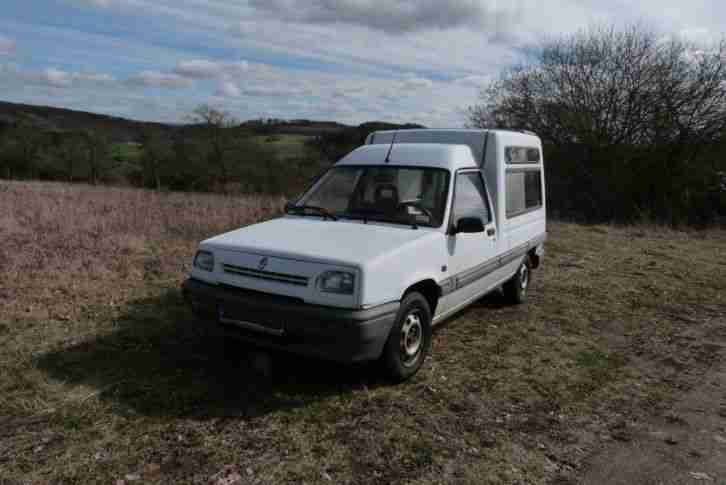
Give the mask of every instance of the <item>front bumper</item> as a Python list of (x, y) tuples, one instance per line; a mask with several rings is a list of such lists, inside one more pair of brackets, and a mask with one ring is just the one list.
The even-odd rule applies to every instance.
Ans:
[[(208, 325), (227, 336), (251, 342), (264, 347), (341, 362), (357, 362), (375, 360), (380, 356), (396, 317), (400, 303), (395, 302), (364, 310), (354, 310), (307, 304), (295, 299), (225, 286), (214, 285), (190, 278), (183, 283), (182, 290), (186, 300), (190, 302), (195, 315), (200, 318), (199, 325)], [(220, 308), (234, 308), (236, 317), (241, 321), (237, 325), (226, 318), (220, 321)], [(262, 322), (277, 322), (274, 327)]]

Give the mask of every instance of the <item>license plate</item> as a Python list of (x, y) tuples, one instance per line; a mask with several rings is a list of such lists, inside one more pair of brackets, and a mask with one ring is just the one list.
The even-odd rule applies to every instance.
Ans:
[(247, 312), (243, 311), (231, 312), (226, 311), (222, 305), (218, 305), (218, 315), (220, 323), (231, 325), (247, 330), (259, 332), (279, 336), (284, 334), (284, 329), (282, 323), (278, 323), (259, 320), (255, 317), (255, 312)]

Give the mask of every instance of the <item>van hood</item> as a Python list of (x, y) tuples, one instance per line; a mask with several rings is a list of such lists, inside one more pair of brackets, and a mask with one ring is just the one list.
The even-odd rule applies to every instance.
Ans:
[(329, 263), (361, 267), (389, 254), (412, 242), (439, 232), (431, 228), (414, 229), (399, 225), (393, 226), (370, 222), (366, 224), (361, 221), (340, 220), (334, 221), (308, 217), (285, 216), (280, 218), (252, 225), (205, 240), (199, 245), (204, 248), (218, 249), (300, 259), (315, 262)]

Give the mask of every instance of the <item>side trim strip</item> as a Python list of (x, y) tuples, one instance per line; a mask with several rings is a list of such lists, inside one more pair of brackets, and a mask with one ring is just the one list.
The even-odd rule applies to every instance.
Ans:
[(388, 305), (395, 303), (400, 303), (400, 300), (390, 300), (385, 302), (362, 305), (360, 308), (363, 310), (369, 310)]
[(465, 270), (442, 281), (439, 284), (441, 296), (445, 296), (473, 283), (506, 265), (526, 254), (529, 250), (537, 246), (546, 240), (546, 233), (526, 242), (512, 249), (473, 268)]
[(456, 276), (457, 288), (463, 287), (473, 283), (479, 279), (498, 269), (501, 265), (499, 258), (495, 258), (495, 259), (484, 263), (470, 270), (468, 270)]
[(474, 295), (465, 301), (460, 303), (455, 307), (450, 309), (443, 313), (439, 314), (434, 317), (432, 321), (432, 325), (436, 325), (451, 316), (460, 311), (489, 291), (503, 283), (506, 280), (502, 280), (497, 282), (490, 287), (478, 294)]

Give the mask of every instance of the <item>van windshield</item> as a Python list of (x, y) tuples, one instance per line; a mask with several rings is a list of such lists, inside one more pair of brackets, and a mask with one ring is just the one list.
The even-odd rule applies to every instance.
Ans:
[(320, 210), (339, 218), (357, 219), (434, 227), (440, 227), (443, 221), (447, 199), (449, 180), (449, 174), (446, 170), (435, 168), (383, 166), (342, 166), (330, 168), (294, 205), (301, 209), (306, 207), (318, 209), (311, 215), (320, 215)]

